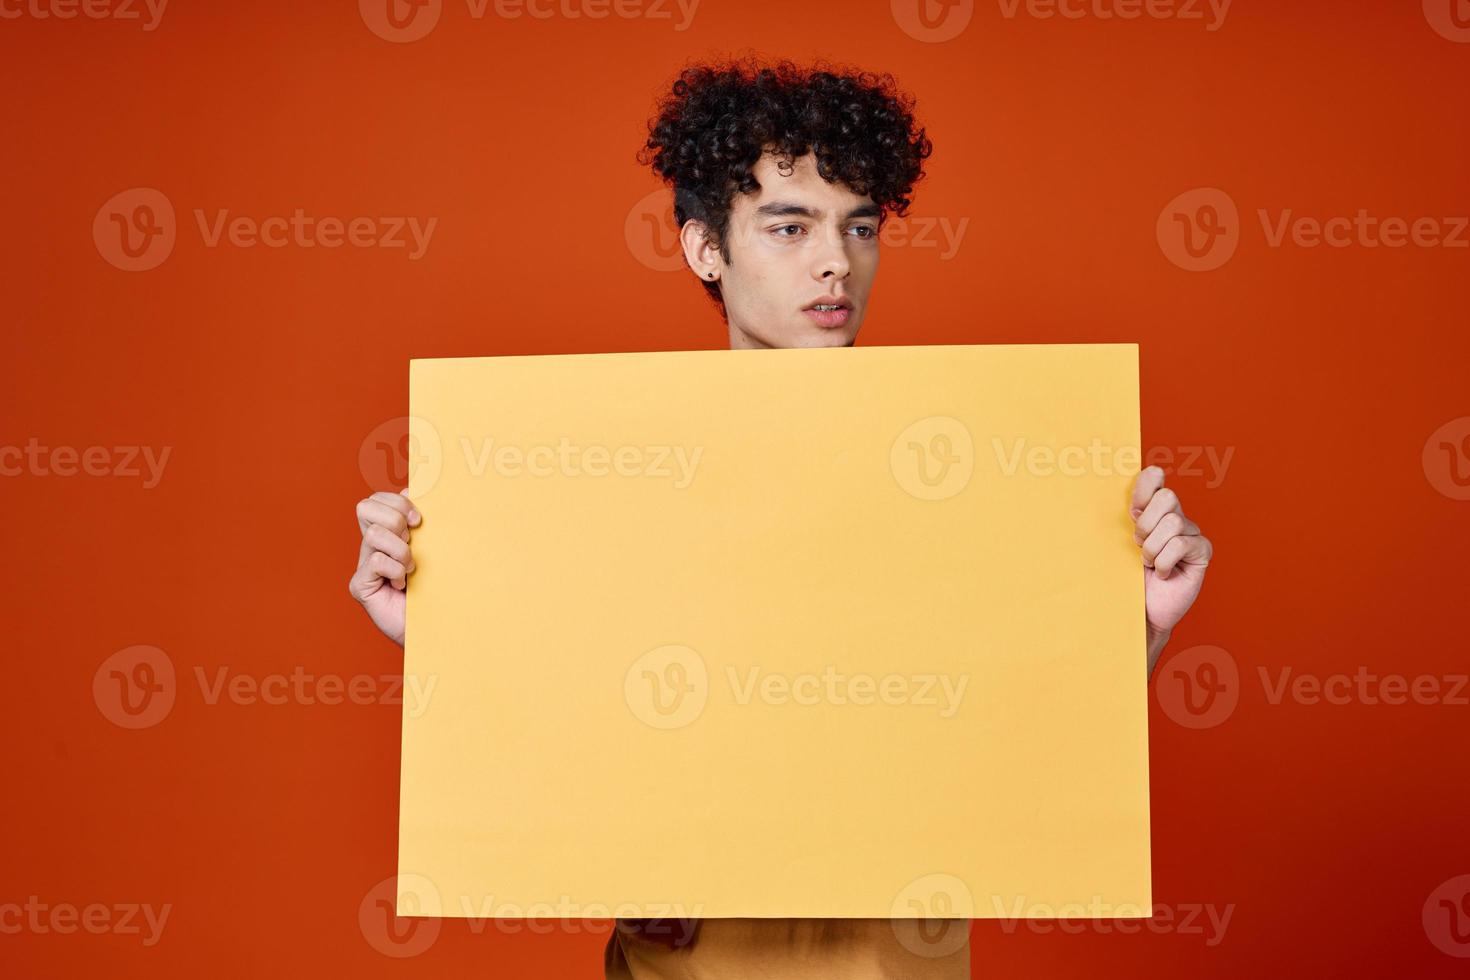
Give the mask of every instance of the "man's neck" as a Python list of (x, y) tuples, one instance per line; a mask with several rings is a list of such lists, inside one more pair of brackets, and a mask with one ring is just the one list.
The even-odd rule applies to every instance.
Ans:
[(728, 323), (729, 345), (731, 350), (746, 349), (771, 349), (771, 345), (765, 343), (754, 337), (733, 323)]

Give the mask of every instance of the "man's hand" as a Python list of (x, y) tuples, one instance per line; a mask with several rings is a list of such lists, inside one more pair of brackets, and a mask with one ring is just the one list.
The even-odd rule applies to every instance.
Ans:
[(404, 644), (407, 577), (416, 569), (410, 550), (410, 528), (420, 525), (421, 517), (415, 506), (405, 495), (407, 490), (400, 493), (378, 492), (358, 502), (355, 513), (363, 537), (357, 567), (349, 582), (349, 591), (364, 607), (374, 624), (400, 647)]
[(1165, 474), (1159, 466), (1150, 466), (1139, 472), (1132, 495), (1130, 514), (1135, 523), (1134, 542), (1140, 545), (1145, 572), (1145, 599), (1148, 643), (1147, 652), (1147, 669), (1150, 676), (1171, 631), (1192, 605), (1199, 593), (1213, 551), (1211, 542), (1201, 534), (1198, 526), (1185, 517), (1176, 494), (1164, 485)]

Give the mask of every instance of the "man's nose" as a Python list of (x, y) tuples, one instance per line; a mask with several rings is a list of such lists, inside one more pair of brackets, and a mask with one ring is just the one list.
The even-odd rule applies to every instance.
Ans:
[(820, 281), (831, 279), (840, 280), (846, 278), (850, 270), (850, 265), (846, 252), (846, 245), (841, 229), (829, 229), (820, 236), (819, 246), (820, 252), (815, 258), (813, 269), (814, 278)]

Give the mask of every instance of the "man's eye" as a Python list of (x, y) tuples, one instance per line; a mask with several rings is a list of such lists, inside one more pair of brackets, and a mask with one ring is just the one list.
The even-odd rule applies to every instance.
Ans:
[(856, 236), (865, 239), (875, 237), (878, 231), (870, 226), (855, 226), (851, 231), (861, 233)]
[(792, 224), (790, 225), (781, 226), (773, 230), (782, 237), (792, 237), (781, 233), (794, 228), (798, 233), (801, 229), (801, 225)]

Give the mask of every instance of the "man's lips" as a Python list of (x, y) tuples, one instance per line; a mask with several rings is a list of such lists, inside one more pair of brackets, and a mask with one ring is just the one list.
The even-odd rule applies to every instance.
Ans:
[(852, 310), (847, 307), (840, 307), (834, 310), (821, 310), (810, 308), (803, 310), (803, 313), (819, 326), (826, 328), (835, 328), (844, 326), (849, 320)]
[[(824, 328), (834, 328), (843, 326), (847, 323), (852, 313), (852, 303), (848, 298), (828, 295), (820, 298), (807, 305), (802, 312), (818, 325)], [(822, 310), (818, 307), (828, 307)]]

